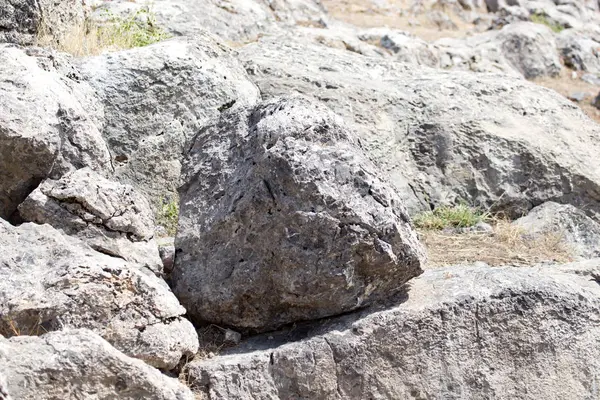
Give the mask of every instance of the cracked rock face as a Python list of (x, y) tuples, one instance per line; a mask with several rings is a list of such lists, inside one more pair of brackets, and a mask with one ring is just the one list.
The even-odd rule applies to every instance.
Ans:
[(526, 236), (534, 238), (541, 235), (552, 234), (558, 235), (574, 254), (574, 255), (585, 258), (600, 257), (600, 224), (586, 215), (584, 212), (570, 205), (564, 205), (552, 202), (547, 202), (534, 208), (525, 216), (513, 222), (513, 224), (523, 229), (523, 232)]
[(58, 180), (46, 180), (18, 207), (19, 213), (24, 220), (41, 224), (47, 223), (69, 235), (76, 236), (85, 242), (96, 251), (143, 265), (156, 272), (161, 272), (162, 266), (157, 246), (153, 238), (155, 224), (152, 210), (146, 199), (129, 185), (124, 185), (105, 179), (88, 168), (84, 168), (64, 176)]
[(93, 90), (84, 82), (65, 56), (40, 49), (22, 49), (13, 45), (0, 45), (0, 144), (0, 218), (8, 219), (16, 209), (17, 205), (46, 177), (57, 178), (69, 171), (88, 166), (100, 173), (109, 173), (111, 169), (109, 151), (97, 127), (102, 110), (101, 106), (95, 98)]
[(275, 99), (245, 111), (225, 113), (217, 123), (199, 133), (185, 162), (179, 225), (175, 243), (176, 257), (172, 279), (174, 292), (194, 319), (248, 331), (266, 331), (294, 321), (315, 319), (356, 309), (398, 292), (406, 281), (419, 274), (425, 257), (405, 210), (394, 189), (379, 173), (365, 156), (349, 130), (336, 115), (320, 103), (301, 97)]
[[(77, 329), (48, 333), (40, 337), (23, 336), (6, 339), (0, 337), (0, 369), (6, 376), (6, 391), (15, 399), (26, 400), (83, 399), (109, 400), (114, 399), (134, 400), (145, 399), (170, 400), (194, 400), (192, 392), (176, 379), (168, 377), (141, 361), (126, 356), (117, 350), (99, 336), (86, 329)], [(0, 400), (10, 400), (3, 396), (0, 388)]]
[(77, 239), (65, 236), (50, 226), (26, 223), (16, 228), (0, 219), (0, 334), (5, 336), (22, 335), (36, 335), (65, 328), (87, 328), (91, 329), (129, 356), (141, 359), (158, 368), (171, 369), (184, 357), (194, 355), (198, 346), (197, 335), (191, 323), (181, 316), (186, 312), (162, 280), (135, 265), (94, 251)]
[(175, 193), (180, 180), (181, 159), (189, 141), (199, 129), (226, 109), (255, 104), (259, 97), (258, 89), (249, 81), (243, 68), (233, 56), (232, 51), (217, 42), (207, 34), (199, 34), (192, 39), (182, 39), (170, 40), (143, 47), (87, 58), (80, 62), (80, 69), (103, 102), (105, 115), (102, 131), (110, 149), (116, 177), (123, 182), (131, 184), (147, 196), (153, 206), (161, 203), (164, 198)]
[(3, 0), (0, 4), (0, 43), (5, 42), (29, 45), (34, 44), (39, 33), (42, 26), (46, 33), (58, 38), (72, 30), (84, 24), (86, 13), (85, 3), (80, 0)]
[[(191, 385), (211, 399), (321, 399), (325, 400), (394, 399), (542, 399), (554, 400), (595, 398), (598, 392), (596, 371), (600, 370), (600, 285), (589, 276), (600, 271), (600, 259), (583, 264), (532, 268), (469, 266), (448, 267), (427, 271), (412, 281), (406, 302), (388, 310), (342, 317), (314, 327), (303, 335), (301, 326), (294, 332), (270, 333), (270, 338), (260, 337), (250, 339), (237, 348), (211, 359), (192, 361), (184, 371)], [(280, 345), (280, 340), (291, 337), (296, 341)]]
[(266, 38), (240, 49), (240, 55), (252, 79), (259, 87), (265, 99), (296, 92), (313, 96), (323, 101), (356, 131), (366, 151), (376, 164), (399, 189), (398, 193), (411, 213), (430, 209), (430, 205), (451, 204), (463, 201), (489, 209), (503, 211), (517, 219), (535, 206), (547, 201), (571, 204), (584, 210), (591, 216), (600, 216), (600, 164), (596, 161), (600, 150), (600, 127), (583, 114), (580, 108), (559, 94), (523, 80), (505, 76), (418, 68), (382, 59), (366, 57), (301, 41)]

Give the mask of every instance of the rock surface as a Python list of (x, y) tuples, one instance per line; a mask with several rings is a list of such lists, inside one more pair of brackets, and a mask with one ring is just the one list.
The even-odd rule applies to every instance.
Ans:
[[(393, 308), (359, 317), (347, 316), (311, 329), (305, 337), (293, 332), (271, 335), (273, 340), (261, 337), (250, 340), (220, 356), (191, 362), (184, 371), (193, 386), (212, 399), (286, 399), (299, 398), (322, 399), (433, 399), (486, 398), (509, 399), (582, 399), (596, 397), (598, 388), (595, 373), (600, 367), (600, 285), (584, 273), (577, 275), (563, 272), (557, 266), (521, 269), (510, 267), (460, 266), (430, 270), (411, 281), (407, 301)], [(585, 265), (566, 267), (570, 272), (599, 271), (600, 260)], [(280, 340), (295, 336), (302, 340), (280, 345)]]
[(513, 222), (514, 225), (523, 229), (525, 235), (534, 238), (541, 235), (548, 234), (555, 234), (560, 236), (573, 252), (577, 256), (585, 258), (600, 257), (600, 224), (589, 217), (582, 211), (570, 205), (563, 205), (552, 202), (548, 202), (534, 208), (525, 216)]
[(153, 239), (155, 222), (152, 210), (146, 199), (129, 185), (124, 185), (105, 179), (86, 167), (66, 175), (58, 180), (46, 180), (19, 205), (19, 214), (23, 220), (42, 224), (47, 223), (69, 235), (78, 237), (96, 251), (143, 265), (157, 273), (162, 272), (162, 265), (156, 243)]
[(366, 158), (349, 130), (333, 112), (317, 102), (301, 97), (273, 99), (247, 111), (225, 113), (217, 124), (201, 132), (196, 138), (185, 163), (179, 224), (175, 245), (176, 257), (172, 278), (174, 291), (191, 316), (197, 320), (252, 331), (270, 330), (294, 321), (316, 319), (353, 310), (394, 294), (403, 283), (420, 273), (424, 255), (405, 210), (393, 189)]
[(150, 46), (112, 53), (86, 59), (80, 65), (81, 70), (103, 101), (105, 110), (103, 134), (110, 148), (116, 176), (122, 181), (132, 184), (146, 195), (153, 205), (160, 204), (162, 199), (175, 192), (179, 182), (182, 154), (193, 135), (212, 118), (217, 117), (223, 110), (256, 103), (259, 97), (258, 89), (247, 79), (246, 73), (227, 48), (219, 44), (210, 36), (203, 34), (191, 39), (180, 39), (161, 42)]
[(3, 0), (0, 4), (0, 43), (5, 42), (27, 45), (35, 43), (38, 36), (45, 34), (60, 38), (74, 29), (83, 26), (87, 11), (82, 0)]
[(175, 367), (182, 357), (194, 355), (198, 345), (197, 335), (191, 323), (182, 317), (185, 311), (163, 281), (133, 264), (94, 251), (76, 239), (65, 236), (48, 225), (24, 224), (18, 227), (14, 227), (0, 219), (0, 334), (5, 336), (22, 335), (36, 335), (65, 328), (87, 328), (91, 329), (129, 356), (141, 359), (154, 366), (167, 369)]
[(566, 65), (570, 68), (577, 71), (584, 71), (592, 73), (600, 73), (600, 28), (596, 26), (590, 26), (580, 29), (568, 29), (561, 32), (557, 37), (557, 44)]
[[(243, 42), (256, 39), (262, 33), (279, 30), (280, 25), (288, 27), (295, 24), (320, 25), (325, 17), (323, 8), (318, 1), (308, 0), (205, 0), (199, 1), (177, 0), (154, 0), (151, 4), (151, 11), (155, 13), (159, 24), (174, 35), (180, 35), (192, 37), (206, 30), (226, 40), (236, 42)], [(133, 2), (125, 0), (95, 0), (94, 3), (98, 6), (97, 17), (102, 17), (101, 13), (106, 10), (114, 14), (130, 15), (148, 4), (143, 2)]]
[[(7, 339), (0, 337), (0, 369), (6, 377), (6, 389), (14, 399), (26, 400), (83, 399), (96, 399), (100, 400), (121, 399), (194, 400), (192, 392), (176, 379), (167, 377), (141, 361), (125, 356), (96, 334), (86, 329), (79, 329), (48, 333), (40, 337), (24, 336)], [(0, 389), (0, 399), (7, 400), (2, 394)]]
[(266, 38), (239, 51), (249, 73), (266, 98), (296, 92), (314, 96), (324, 102), (356, 130), (364, 147), (380, 168), (388, 174), (410, 212), (430, 209), (430, 204), (437, 205), (464, 201), (487, 209), (502, 210), (515, 217), (521, 216), (528, 210), (546, 201), (555, 201), (583, 207), (589, 215), (598, 215), (600, 211), (600, 166), (596, 160), (600, 150), (600, 127), (585, 116), (577, 106), (555, 92), (527, 82), (506, 76), (435, 70), (422, 67), (417, 71), (406, 65), (376, 58), (367, 57), (314, 44)]
[(108, 149), (96, 125), (102, 113), (102, 107), (95, 98), (93, 90), (86, 84), (64, 55), (39, 49), (23, 49), (13, 45), (0, 45), (0, 143), (0, 218), (9, 219), (22, 200), (46, 177), (56, 178), (69, 171), (88, 166), (100, 173), (108, 173), (112, 170)]

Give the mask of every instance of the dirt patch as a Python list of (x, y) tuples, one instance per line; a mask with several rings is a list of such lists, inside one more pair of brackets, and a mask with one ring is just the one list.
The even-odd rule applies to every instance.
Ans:
[(599, 123), (600, 123), (600, 111), (591, 104), (594, 98), (600, 91), (600, 87), (597, 86), (584, 81), (580, 79), (581, 72), (577, 73), (565, 68), (562, 69), (560, 76), (555, 78), (547, 77), (536, 79), (533, 82), (539, 85), (552, 89), (568, 98), (575, 92), (587, 93), (588, 95), (582, 102), (576, 102), (589, 117)]
[(443, 266), (480, 261), (492, 265), (503, 265), (507, 264), (522, 265), (532, 265), (549, 261), (564, 263), (572, 260), (572, 251), (564, 242), (561, 234), (548, 234), (534, 240), (524, 238), (520, 229), (513, 226), (507, 221), (498, 221), (493, 226), (493, 232), (489, 233), (446, 233), (442, 231), (420, 230), (419, 235), (428, 252), (428, 263), (426, 268), (433, 268)]

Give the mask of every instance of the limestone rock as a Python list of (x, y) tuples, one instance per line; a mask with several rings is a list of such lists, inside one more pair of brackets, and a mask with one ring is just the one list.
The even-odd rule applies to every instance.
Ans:
[[(338, 318), (315, 327), (250, 339), (237, 348), (210, 359), (192, 361), (184, 372), (193, 386), (211, 399), (333, 399), (442, 399), (477, 398), (551, 400), (592, 398), (597, 395), (597, 382), (594, 374), (600, 367), (600, 286), (588, 276), (566, 273), (555, 266), (523, 269), (512, 267), (460, 266), (430, 270), (411, 281), (407, 301), (388, 310)], [(598, 271), (599, 259), (594, 265), (570, 266), (570, 270), (583, 269)]]
[(299, 320), (316, 319), (353, 310), (394, 294), (404, 282), (420, 273), (424, 255), (405, 210), (394, 190), (367, 159), (350, 131), (334, 113), (319, 103), (302, 97), (273, 99), (246, 111), (225, 113), (217, 124), (203, 131), (196, 137), (184, 167), (184, 184), (180, 190), (181, 209), (175, 245), (176, 257), (172, 278), (174, 291), (191, 316), (201, 322), (209, 322), (246, 331), (265, 331)]
[(0, 43), (7, 42), (27, 45), (35, 43), (37, 36), (44, 34), (50, 35), (58, 39), (84, 24), (86, 13), (85, 3), (79, 0), (4, 0), (0, 4)]
[(557, 44), (566, 65), (573, 70), (590, 72), (591, 73), (600, 73), (600, 29), (596, 26), (591, 26), (584, 29), (568, 29), (561, 32), (557, 37)]
[(102, 113), (102, 109), (89, 85), (84, 82), (65, 56), (40, 49), (23, 49), (13, 45), (5, 44), (0, 46), (0, 140), (0, 218), (9, 218), (16, 209), (18, 204), (46, 177), (56, 178), (69, 171), (88, 166), (100, 173), (108, 173), (112, 170), (107, 147), (97, 127), (97, 123)]
[[(100, 337), (87, 329), (79, 329), (48, 333), (40, 337), (23, 336), (6, 339), (0, 337), (0, 370), (6, 375), (7, 388), (13, 398), (21, 400), (88, 399), (108, 400), (112, 399), (135, 400), (141, 399), (174, 400), (194, 400), (192, 392), (176, 379), (167, 377), (141, 361), (125, 356)], [(9, 400), (1, 394), (0, 390), (0, 399)]]
[(197, 351), (198, 342), (196, 333), (191, 323), (182, 317), (185, 311), (163, 281), (133, 264), (96, 252), (75, 238), (65, 236), (50, 226), (27, 223), (15, 228), (0, 219), (0, 334), (5, 336), (22, 335), (36, 335), (65, 328), (87, 328), (91, 329), (129, 356), (141, 359), (158, 368), (170, 369), (176, 366), (182, 357), (193, 355)]
[(564, 205), (551, 202), (547, 202), (534, 208), (525, 216), (513, 222), (513, 224), (523, 229), (525, 235), (535, 238), (537, 236), (547, 234), (555, 234), (560, 236), (573, 252), (575, 255), (586, 258), (600, 257), (600, 224), (589, 217), (582, 211), (570, 205)]
[(396, 187), (410, 213), (430, 209), (430, 205), (453, 204), (462, 201), (485, 208), (501, 211), (518, 218), (535, 206), (547, 201), (554, 201), (579, 207), (591, 216), (600, 214), (600, 164), (596, 161), (600, 150), (600, 127), (584, 115), (579, 107), (555, 92), (523, 80), (499, 75), (466, 73), (413, 67), (383, 59), (362, 56), (301, 41), (279, 41), (275, 38), (266, 38), (240, 49), (240, 57), (265, 98), (297, 92), (314, 96), (324, 102), (356, 130), (365, 149)]
[(103, 101), (105, 109), (103, 134), (110, 148), (116, 176), (121, 181), (132, 184), (146, 195), (153, 205), (161, 204), (162, 199), (174, 193), (179, 181), (182, 154), (193, 135), (212, 118), (217, 117), (222, 110), (255, 103), (259, 97), (258, 89), (247, 79), (246, 73), (228, 49), (204, 33), (192, 39), (167, 40), (150, 46), (112, 53), (86, 59), (80, 65), (81, 70)]
[(288, 28), (297, 25), (320, 25), (325, 17), (325, 12), (319, 1), (309, 0), (207, 0), (199, 1), (177, 0), (154, 0), (150, 2), (132, 2), (125, 0), (95, 0), (94, 3), (97, 7), (95, 18), (102, 18), (102, 12), (106, 10), (114, 14), (129, 15), (150, 4), (152, 12), (156, 15), (159, 24), (174, 35), (194, 36), (206, 30), (226, 40), (240, 43), (255, 39), (260, 35), (266, 32), (278, 31), (280, 26)]
[(19, 207), (19, 214), (23, 220), (42, 224), (47, 223), (69, 235), (77, 236), (96, 251), (143, 265), (157, 273), (163, 270), (156, 243), (153, 239), (154, 229), (154, 219), (153, 212), (147, 200), (130, 186), (113, 182), (98, 175), (87, 167), (68, 174), (57, 180), (45, 180)]

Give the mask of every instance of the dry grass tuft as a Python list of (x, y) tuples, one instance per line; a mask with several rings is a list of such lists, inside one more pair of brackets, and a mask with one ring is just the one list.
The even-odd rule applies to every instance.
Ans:
[(523, 231), (506, 220), (496, 220), (493, 225), (493, 233), (445, 233), (441, 231), (429, 230), (420, 230), (419, 234), (428, 251), (428, 268), (481, 261), (491, 265), (515, 264), (522, 265), (531, 265), (546, 261), (567, 262), (572, 260), (572, 253), (570, 248), (564, 243), (562, 234), (550, 233), (535, 239), (523, 238)]
[(463, 228), (473, 226), (480, 222), (484, 222), (490, 220), (490, 214), (462, 204), (457, 206), (441, 206), (432, 211), (423, 212), (417, 215), (413, 218), (416, 227), (431, 230), (440, 230), (446, 228)]
[(157, 25), (154, 13), (149, 8), (143, 8), (125, 18), (106, 13), (105, 22), (100, 24), (89, 20), (82, 25), (72, 27), (68, 32), (58, 37), (52, 34), (44, 21), (38, 29), (37, 46), (48, 47), (77, 56), (86, 56), (97, 55), (107, 51), (115, 51), (146, 46), (170, 38), (169, 34)]

